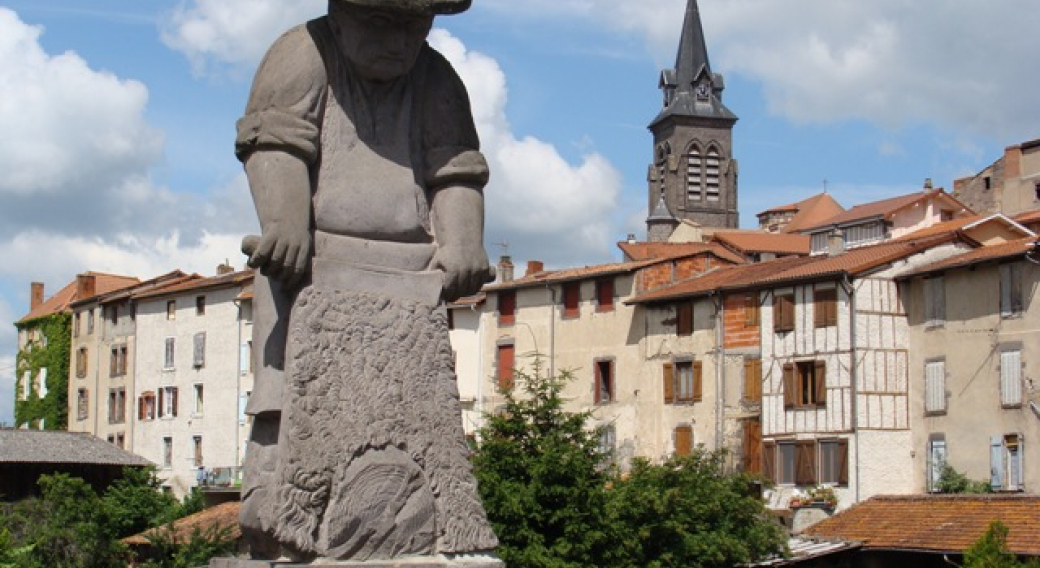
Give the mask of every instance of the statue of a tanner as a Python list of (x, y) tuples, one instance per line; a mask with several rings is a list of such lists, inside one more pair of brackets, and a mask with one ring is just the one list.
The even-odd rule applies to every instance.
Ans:
[(241, 522), (253, 558), (304, 561), (323, 559), (367, 561), (441, 555), (448, 557), (491, 551), (497, 543), (478, 496), (468, 460), (443, 302), (477, 292), (490, 271), (483, 245), (483, 188), (488, 179), (464, 86), (448, 62), (425, 42), (435, 15), (463, 12), (472, 0), (330, 0), (327, 15), (290, 30), (271, 47), (256, 75), (244, 117), (239, 122), (235, 152), (245, 166), (263, 234), (243, 244), (259, 274), (255, 284), (254, 348), (256, 355), (256, 384), (246, 411), (255, 418), (247, 453)]

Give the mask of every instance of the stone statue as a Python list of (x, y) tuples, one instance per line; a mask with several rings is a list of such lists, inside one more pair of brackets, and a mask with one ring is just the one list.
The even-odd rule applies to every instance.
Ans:
[(489, 180), (464, 86), (448, 62), (425, 42), (435, 16), (468, 10), (471, 0), (330, 0), (328, 14), (286, 32), (271, 48), (258, 69), (243, 119), (239, 120), (236, 153), (246, 170), (262, 230), (261, 237), (247, 237), (242, 246), (259, 272), (254, 291), (254, 341), (256, 383), (246, 410), (254, 419), (247, 451), (240, 521), (252, 560), (225, 560), (212, 566), (407, 564), (415, 556), (438, 562), (501, 567), (490, 553), (498, 543), (481, 505), (468, 458), (443, 302), (474, 293), (492, 276), (483, 245), (483, 188)]

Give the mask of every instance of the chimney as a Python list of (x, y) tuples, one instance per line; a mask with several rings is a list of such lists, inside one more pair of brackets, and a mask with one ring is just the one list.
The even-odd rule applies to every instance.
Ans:
[(225, 263), (219, 264), (216, 269), (216, 275), (220, 276), (232, 273), (236, 270), (234, 268), (226, 259)]
[(30, 311), (35, 309), (44, 302), (44, 283), (40, 282), (31, 282), (30, 307)]
[(926, 178), (924, 182), (924, 189), (927, 190), (932, 190), (933, 188), (933, 183), (931, 178)]
[(828, 256), (836, 256), (842, 254), (845, 250), (844, 236), (841, 230), (835, 228), (828, 236)]
[(76, 298), (79, 300), (90, 298), (96, 295), (96, 276), (92, 274), (81, 274), (77, 276), (77, 287)]
[(532, 260), (527, 261), (527, 267), (525, 277), (528, 277), (540, 272), (544, 271), (544, 265), (542, 261)]
[(514, 278), (514, 266), (509, 255), (502, 255), (497, 266), (497, 272), (500, 282), (511, 282)]
[(627, 243), (631, 245), (636, 244), (636, 237), (634, 233), (628, 233), (627, 238)]

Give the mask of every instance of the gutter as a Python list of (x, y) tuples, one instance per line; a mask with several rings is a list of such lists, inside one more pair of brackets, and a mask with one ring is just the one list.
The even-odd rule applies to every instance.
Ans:
[(716, 442), (715, 447), (716, 451), (722, 449), (724, 438), (725, 386), (725, 377), (724, 370), (725, 358), (724, 335), (724, 304), (721, 294), (713, 294), (716, 313), (715, 331), (716, 339), (716, 366)]

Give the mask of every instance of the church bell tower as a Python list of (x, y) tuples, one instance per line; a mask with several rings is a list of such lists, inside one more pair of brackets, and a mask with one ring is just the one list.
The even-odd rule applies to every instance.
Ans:
[(662, 212), (673, 215), (676, 223), (688, 219), (705, 228), (739, 228), (737, 192), (737, 162), (732, 156), (732, 128), (739, 118), (722, 104), (723, 76), (711, 71), (697, 0), (688, 1), (675, 68), (662, 71), (659, 86), (663, 94), (663, 108), (649, 126), (654, 141), (653, 158), (648, 174), (648, 237), (650, 241), (667, 240), (662, 229)]

